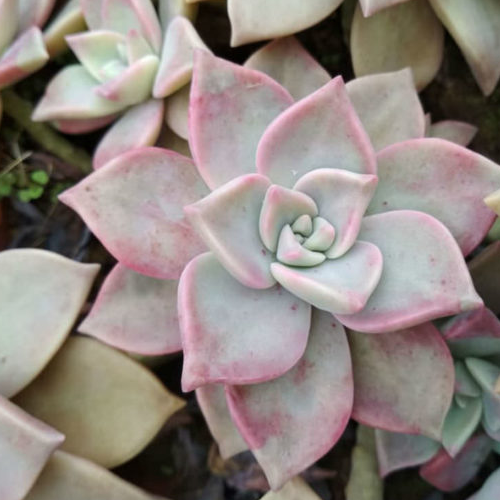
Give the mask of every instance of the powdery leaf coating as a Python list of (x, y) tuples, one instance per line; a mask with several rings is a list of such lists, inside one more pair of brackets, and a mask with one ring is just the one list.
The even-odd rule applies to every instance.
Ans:
[(182, 349), (177, 312), (177, 280), (157, 280), (137, 273), (118, 263), (105, 280), (90, 312), (78, 328), (80, 332), (94, 337), (106, 343), (122, 350), (145, 355), (158, 355), (176, 352)]
[(280, 490), (268, 492), (261, 500), (320, 500), (320, 498), (299, 475), (286, 483)]
[(480, 490), (470, 497), (468, 500), (494, 500), (498, 497), (498, 493), (500, 490), (500, 469), (499, 469), (490, 475), (483, 485)]
[(271, 272), (275, 279), (286, 289), (299, 298), (319, 309), (338, 315), (345, 314), (349, 315), (361, 311), (379, 282), (383, 267), (383, 257), (379, 249), (373, 244), (358, 240), (344, 256), (332, 260), (328, 259), (318, 266), (310, 267), (294, 267), (275, 262), (271, 264)]
[(64, 440), (64, 436), (44, 423), (32, 417), (7, 400), (0, 396), (0, 497), (4, 500), (22, 500), (30, 489), (52, 453)]
[(426, 135), (430, 137), (441, 138), (455, 143), (465, 147), (468, 146), (475, 136), (478, 131), (477, 127), (468, 123), (454, 120), (443, 120), (430, 125)]
[(468, 255), (481, 242), (493, 223), (496, 215), (483, 203), (483, 198), (500, 185), (500, 169), (497, 164), (478, 154), (453, 143), (439, 139), (425, 138), (392, 145), (377, 154), (378, 164), (379, 186), (366, 213), (371, 214), (403, 209), (418, 210), (429, 214), (442, 222), (451, 232), (459, 244), (464, 254)]
[(202, 40), (189, 20), (179, 15), (171, 21), (165, 35), (160, 66), (154, 83), (153, 92), (154, 97), (158, 98), (162, 98), (173, 93), (188, 83), (191, 79), (193, 64), (193, 53), (195, 49), (202, 49), (210, 52), (206, 45)]
[(213, 189), (241, 175), (255, 172), (257, 144), (268, 125), (281, 113), (293, 103), (293, 99), (284, 88), (262, 73), (230, 63), (200, 50), (195, 53), (195, 61), (191, 91), (189, 123), (189, 142), (197, 166), (201, 175), (209, 187)]
[[(278, 286), (265, 290), (256, 290), (240, 284), (223, 268), (211, 253), (206, 253), (194, 259), (186, 268), (180, 279), (178, 304), (184, 355), (182, 386), (184, 391), (189, 391), (206, 384), (218, 383), (243, 384), (262, 382), (278, 377), (294, 366), (304, 353), (310, 328), (311, 316), (311, 307)], [(241, 330), (241, 325), (245, 325), (244, 335), (234, 335)]]
[(426, 0), (411, 0), (381, 11), (370, 17), (365, 18), (359, 5), (355, 12), (351, 30), (351, 56), (356, 76), (400, 70), (408, 66), (412, 68), (417, 89), (421, 90), (434, 78), (441, 64), (443, 52), (444, 29)]
[(462, 255), (451, 233), (439, 221), (424, 213), (407, 210), (400, 210), (364, 217), (358, 239), (376, 244), (382, 253), (384, 260), (384, 267), (380, 281), (362, 312), (350, 315), (337, 315), (343, 324), (350, 328), (360, 331), (374, 333), (393, 331), (410, 327), (440, 317), (476, 309), (483, 305), (481, 299), (475, 291)]
[(337, 258), (345, 254), (354, 243), (359, 232), (361, 221), (377, 187), (377, 177), (373, 175), (362, 175), (343, 170), (331, 169), (316, 169), (302, 176), (295, 185), (294, 189), (308, 195), (316, 202), (320, 215), (331, 223), (335, 229), (335, 239), (333, 245), (325, 252), (328, 258)]
[(376, 429), (375, 434), (377, 454), (380, 475), (384, 477), (394, 471), (413, 466), (419, 465), (426, 462), (436, 455), (441, 446), (439, 442), (422, 435), (414, 435), (392, 432)]
[(270, 271), (270, 264), (275, 258), (265, 247), (260, 238), (259, 231), (259, 218), (262, 205), (270, 183), (266, 177), (258, 174), (248, 174), (237, 178), (225, 184), (200, 201), (184, 208), (187, 218), (204, 242), (216, 256), (229, 273), (247, 287), (263, 289), (273, 286), (275, 282)]
[(397, 4), (402, 3), (409, 0), (359, 0), (360, 5), (364, 16), (368, 17), (379, 11)]
[(276, 380), (252, 386), (226, 386), (229, 409), (233, 419), (266, 475), (272, 489), (277, 490), (287, 481), (320, 458), (336, 443), (347, 425), (352, 408), (353, 386), (349, 349), (343, 327), (328, 314), (317, 310), (313, 310), (311, 330), (305, 354), (294, 368)]
[(346, 89), (354, 107), (364, 127), (367, 132), (376, 151), (380, 150), (388, 146), (405, 140), (424, 137), (425, 129), (425, 115), (416, 90), (411, 70), (407, 68), (396, 72), (364, 76), (350, 81), (346, 85)]
[(132, 149), (150, 146), (154, 145), (159, 135), (163, 123), (164, 111), (164, 104), (163, 100), (151, 99), (130, 109), (111, 127), (100, 141), (94, 154), (93, 159), (93, 165), (96, 170), (114, 158)]
[(82, 458), (60, 451), (56, 451), (43, 471), (35, 485), (30, 491), (24, 500), (57, 500), (61, 499), (74, 500), (152, 500), (152, 496), (129, 483), (96, 464)]
[(23, 31), (32, 26), (42, 27), (50, 15), (55, 3), (55, 0), (19, 0), (17, 1), (19, 12), (19, 30)]
[(249, 59), (245, 62), (244, 66), (267, 74), (287, 89), (295, 100), (299, 100), (311, 94), (329, 82), (331, 78), (327, 71), (312, 57), (295, 37), (287, 37), (274, 40), (252, 54)]
[(156, 148), (138, 148), (120, 156), (60, 195), (60, 200), (78, 212), (92, 231), (116, 259), (136, 272), (153, 277), (165, 279), (177, 279), (190, 259), (205, 249), (184, 215), (182, 208), (206, 195), (208, 190), (199, 177), (191, 160), (176, 153)]
[(365, 425), (395, 432), (413, 434), (422, 434), (435, 439), (440, 439), (442, 427), (453, 397), (454, 383), (454, 371), (453, 360), (438, 330), (429, 322), (412, 328), (392, 333), (371, 335), (350, 331), (348, 335), (352, 356), (355, 392), (352, 417)]
[(0, 252), (0, 323), (1, 327), (0, 348), (2, 359), (0, 366), (0, 394), (6, 397), (11, 397), (25, 387), (39, 374), (63, 343), (78, 315), (85, 301), (91, 286), (100, 266), (95, 264), (83, 264), (72, 261), (54, 253), (36, 249), (17, 249)]
[(197, 3), (191, 3), (187, 0), (158, 0), (158, 6), (159, 16), (164, 30), (168, 27), (169, 23), (177, 16), (183, 16), (194, 22), (198, 9)]
[(111, 115), (95, 118), (75, 120), (68, 119), (66, 120), (55, 120), (51, 122), (56, 129), (67, 134), (80, 134), (90, 132), (104, 127), (116, 120), (118, 114), (111, 114)]
[(451, 492), (459, 489), (466, 485), (478, 472), (484, 461), (492, 449), (492, 441), (488, 436), (481, 434), (470, 439), (455, 458), (450, 457), (444, 448), (428, 462), (420, 468), (420, 474), (425, 480), (444, 492)]
[(500, 295), (498, 292), (498, 284), (500, 276), (500, 242), (498, 241), (492, 243), (487, 247), (478, 255), (469, 262), (469, 270), (475, 287), (480, 295), (483, 299), (486, 306), (496, 314), (500, 313)]
[(196, 389), (196, 398), (211, 433), (218, 445), (221, 457), (225, 460), (235, 455), (248, 449), (247, 445), (232, 420), (229, 411), (226, 400), (225, 391), (222, 385), (206, 385)]
[(81, 336), (74, 336), (69, 339), (38, 378), (34, 382), (15, 397), (14, 402), (26, 411), (64, 433), (66, 437), (62, 449), (93, 461), (107, 468), (118, 466), (138, 454), (156, 434), (167, 419), (183, 405), (183, 401), (167, 391), (156, 377), (140, 364), (123, 354), (97, 341)]
[(302, 0), (254, 0), (250, 2), (246, 0), (228, 0), (228, 12), (231, 23), (232, 32), (231, 39), (231, 47), (261, 40), (283, 37), (307, 28), (317, 23), (329, 15), (341, 4), (342, 0), (307, 0), (307, 4)]
[(0, 31), (0, 52), (3, 52), (13, 40), (18, 30), (19, 20), (19, 14), (18, 1), (14, 0), (2, 0), (0, 3), (0, 17), (2, 25), (2, 29)]
[(190, 94), (190, 85), (189, 83), (173, 94), (164, 99), (165, 105), (165, 122), (172, 131), (184, 140), (188, 140), (189, 136), (189, 127), (188, 114)]
[(484, 95), (491, 95), (500, 77), (500, 4), (495, 0), (482, 0), (473, 5), (467, 0), (430, 0), (431, 5), (439, 18), (450, 33), (460, 48), (472, 71)]
[(325, 168), (342, 169), (361, 174), (376, 174), (375, 156), (369, 138), (351, 104), (341, 77), (337, 77), (316, 92), (295, 104), (285, 111), (268, 127), (258, 145), (257, 156), (257, 168), (258, 172), (269, 177), (273, 182), (290, 188), (305, 174), (313, 170)]

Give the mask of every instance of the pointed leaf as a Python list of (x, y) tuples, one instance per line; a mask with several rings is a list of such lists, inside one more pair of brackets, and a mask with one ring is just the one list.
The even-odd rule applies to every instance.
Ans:
[(434, 319), (482, 307), (482, 301), (475, 291), (459, 248), (449, 231), (436, 219), (421, 212), (398, 210), (364, 218), (359, 239), (375, 244), (383, 254), (384, 267), (380, 281), (364, 309), (356, 314), (339, 316), (340, 320), (348, 327), (359, 331), (375, 333), (393, 331), (410, 327)]
[(308, 0), (306, 9), (302, 0), (282, 0), (271, 2), (264, 0), (254, 0), (250, 3), (246, 0), (228, 0), (228, 11), (232, 29), (231, 46), (236, 46), (265, 39), (278, 38), (303, 30), (319, 22), (335, 10), (340, 4), (342, 0)]
[(280, 490), (268, 492), (261, 500), (320, 500), (320, 498), (300, 476), (297, 476), (286, 483)]
[(198, 9), (198, 3), (189, 3), (185, 0), (159, 0), (158, 5), (159, 15), (164, 33), (175, 16), (183, 16), (193, 21), (196, 17)]
[(337, 77), (319, 90), (295, 104), (283, 113), (268, 127), (259, 143), (257, 153), (257, 169), (261, 174), (269, 176), (273, 182), (291, 188), (301, 176), (313, 170), (323, 168), (345, 169), (352, 172), (374, 174), (376, 170), (374, 153), (368, 137), (350, 102), (341, 77)]
[(76, 120), (55, 120), (51, 122), (56, 129), (67, 134), (81, 134), (97, 130), (106, 126), (113, 122), (117, 118), (117, 114), (114, 114), (96, 118)]
[(438, 330), (429, 322), (410, 329), (384, 334), (373, 335), (350, 331), (348, 335), (352, 354), (355, 392), (353, 412), (353, 418), (366, 425), (395, 432), (426, 435), (435, 439), (440, 439), (442, 426), (453, 397), (454, 383), (454, 371), (453, 360)]
[(441, 138), (465, 147), (471, 142), (478, 131), (477, 127), (468, 123), (459, 121), (449, 120), (445, 120), (432, 124), (430, 127), (427, 135), (430, 137)]
[(301, 268), (284, 265), (277, 262), (271, 264), (271, 272), (275, 279), (285, 288), (298, 297), (316, 307), (334, 314), (352, 314), (363, 309), (373, 291), (376, 287), (382, 274), (383, 262), (382, 256), (379, 250), (375, 245), (361, 241), (357, 241), (348, 252), (338, 259), (328, 260), (317, 266)]
[(189, 130), (190, 136), (190, 145), (199, 171), (208, 186), (213, 189), (240, 175), (255, 172), (256, 152), (258, 143), (267, 126), (294, 101), (287, 91), (266, 75), (262, 73), (235, 65), (229, 62), (215, 57), (204, 51), (199, 50), (195, 55), (195, 61), (191, 91)]
[(352, 377), (349, 349), (343, 326), (326, 313), (313, 310), (310, 338), (305, 354), (296, 366), (286, 374), (276, 380), (252, 386), (227, 386), (228, 403), (233, 419), (253, 453), (264, 470), (272, 489), (279, 489), (287, 481), (320, 458), (338, 441), (348, 422), (351, 411), (353, 394)]
[(29, 386), (14, 398), (14, 402), (33, 415), (64, 433), (66, 437), (62, 449), (93, 461), (107, 468), (112, 468), (134, 457), (149, 443), (167, 419), (183, 405), (183, 401), (167, 391), (158, 379), (144, 367), (127, 356), (97, 341), (81, 336), (75, 336), (70, 338), (39, 377)]
[(466, 405), (467, 397), (481, 397), (481, 389), (472, 376), (463, 361), (455, 361), (455, 398), (462, 407)]
[(385, 149), (378, 154), (378, 164), (379, 186), (368, 209), (369, 214), (405, 209), (417, 210), (430, 214), (442, 222), (451, 232), (460, 245), (464, 255), (468, 255), (482, 240), (492, 225), (495, 215), (483, 202), (483, 198), (489, 194), (496, 186), (500, 186), (500, 166), (482, 156), (456, 144), (439, 139), (425, 138), (396, 144)]
[(379, 11), (400, 3), (402, 3), (409, 0), (360, 0), (360, 5), (364, 16), (368, 17), (374, 14)]
[(278, 243), (276, 256), (277, 260), (283, 264), (295, 267), (304, 267), (308, 268), (312, 266), (316, 266), (324, 262), (326, 258), (323, 252), (317, 252), (309, 250), (301, 243), (297, 240), (290, 226), (286, 225), (281, 231)]
[(35, 485), (24, 500), (57, 500), (61, 499), (74, 500), (152, 500), (151, 495), (130, 484), (98, 465), (82, 458), (60, 451), (56, 451), (48, 463)]
[(77, 263), (51, 252), (34, 249), (18, 249), (0, 252), (0, 323), (1, 327), (0, 344), (2, 359), (0, 366), (0, 394), (9, 397), (15, 394), (32, 381), (45, 366), (60, 347), (76, 319), (99, 269), (99, 265)]
[(165, 121), (170, 129), (183, 139), (188, 140), (189, 136), (188, 115), (190, 92), (190, 85), (188, 84), (183, 87), (179, 90), (165, 99), (164, 98), (165, 106)]
[(420, 468), (420, 475), (427, 481), (439, 489), (446, 492), (451, 492), (461, 488), (474, 478), (483, 464), (492, 449), (492, 442), (490, 438), (485, 435), (477, 435), (469, 440), (458, 455), (454, 458), (450, 457), (447, 452), (443, 449), (428, 462)]
[(259, 217), (264, 198), (270, 183), (266, 177), (258, 174), (249, 174), (237, 178), (217, 189), (203, 199), (192, 205), (184, 207), (188, 219), (205, 243), (214, 253), (221, 263), (235, 278), (248, 287), (265, 289), (270, 287), (276, 282), (271, 274), (269, 266), (274, 259), (273, 255), (264, 247), (259, 234)]
[(61, 195), (61, 201), (76, 210), (113, 256), (123, 264), (139, 273), (158, 278), (177, 279), (186, 263), (193, 257), (202, 252), (204, 247), (198, 237), (190, 227), (182, 211), (183, 206), (203, 197), (207, 191), (196, 171), (192, 161), (176, 153), (156, 148), (139, 148), (121, 155)]
[(202, 40), (189, 20), (180, 15), (172, 20), (168, 27), (163, 45), (160, 64), (156, 78), (154, 83), (153, 94), (155, 98), (163, 98), (173, 93), (189, 83), (192, 74), (193, 64), (193, 54), (196, 48), (211, 52)]
[(235, 455), (248, 449), (246, 444), (231, 418), (227, 404), (225, 394), (224, 387), (220, 385), (206, 385), (196, 389), (196, 398), (212, 435), (218, 444), (221, 456), (225, 460)]
[(64, 441), (64, 436), (44, 423), (32, 417), (0, 395), (0, 497), (4, 500), (20, 500), (24, 498), (42, 470), (53, 451)]
[(329, 82), (331, 78), (327, 71), (307, 52), (298, 40), (294, 36), (276, 39), (253, 53), (244, 65), (249, 68), (265, 73), (275, 80), (288, 90), (295, 100), (299, 100), (311, 94)]
[(182, 350), (177, 313), (177, 280), (160, 280), (142, 275), (130, 270), (121, 264), (117, 264), (108, 276), (101, 288), (90, 313), (80, 325), (78, 330), (120, 349), (145, 355), (159, 355)]
[(135, 106), (128, 110), (107, 132), (99, 143), (93, 158), (93, 165), (96, 170), (120, 155), (134, 149), (154, 145), (159, 135), (163, 121), (164, 105), (162, 100), (151, 99), (143, 103)]
[(376, 151), (380, 150), (388, 146), (405, 140), (424, 137), (425, 127), (424, 113), (415, 86), (411, 70), (407, 68), (400, 71), (366, 76), (352, 80), (346, 84), (346, 88), (353, 105), (364, 127), (367, 132)]
[(441, 446), (439, 442), (422, 435), (414, 435), (392, 432), (376, 429), (375, 432), (380, 475), (384, 477), (393, 472), (401, 469), (418, 465), (426, 462), (436, 455)]
[(413, 72), (417, 89), (421, 90), (433, 79), (440, 67), (443, 55), (444, 29), (426, 0), (410, 0), (383, 10), (370, 17), (364, 17), (360, 6), (356, 8), (351, 30), (351, 56), (356, 77), (370, 74), (401, 70), (406, 67), (410, 67)]
[[(311, 307), (277, 286), (267, 290), (256, 290), (242, 285), (226, 272), (210, 252), (191, 260), (182, 275), (179, 286), (179, 310), (184, 358), (182, 385), (184, 391), (189, 391), (206, 384), (219, 383), (244, 384), (260, 382), (278, 377), (293, 367), (304, 353), (310, 326)], [(242, 335), (234, 335), (237, 330)]]

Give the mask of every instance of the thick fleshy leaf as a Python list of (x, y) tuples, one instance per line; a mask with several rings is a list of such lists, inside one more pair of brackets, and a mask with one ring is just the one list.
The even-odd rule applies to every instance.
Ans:
[(217, 189), (205, 198), (192, 205), (183, 208), (189, 220), (205, 243), (214, 253), (225, 268), (238, 280), (245, 285), (252, 288), (270, 288), (275, 282), (269, 267), (274, 258), (262, 243), (259, 233), (259, 216), (266, 192), (270, 185), (269, 179), (259, 174), (249, 174), (237, 178)]
[(37, 478), (51, 454), (64, 440), (64, 436), (44, 423), (32, 417), (0, 395), (0, 497), (4, 500), (19, 500), (23, 499)]
[(84, 17), (87, 25), (90, 30), (102, 29), (103, 25), (102, 16), (102, 6), (103, 0), (79, 0), (80, 2)]
[(117, 114), (113, 114), (111, 115), (95, 118), (76, 120), (56, 120), (51, 122), (56, 129), (67, 134), (81, 134), (97, 130), (106, 126), (113, 122), (117, 118)]
[(268, 492), (261, 500), (320, 500), (320, 498), (299, 475), (289, 481), (279, 490), (275, 492), (273, 491)]
[(352, 356), (355, 392), (353, 411), (353, 418), (366, 425), (395, 432), (426, 435), (435, 439), (440, 439), (442, 426), (453, 397), (454, 383), (454, 368), (452, 358), (438, 330), (430, 323), (424, 323), (413, 328), (385, 334), (372, 335), (351, 331), (348, 335)]
[[(189, 391), (206, 384), (218, 383), (241, 384), (261, 382), (279, 377), (297, 363), (305, 350), (310, 327), (311, 307), (277, 286), (267, 290), (257, 290), (244, 286), (233, 278), (217, 261), (213, 254), (207, 252), (190, 262), (181, 276), (178, 306), (184, 354), (182, 385), (184, 391)], [(242, 335), (234, 335), (237, 330)]]
[(316, 92), (295, 104), (285, 111), (268, 127), (259, 143), (257, 153), (257, 168), (260, 174), (269, 176), (273, 182), (290, 188), (305, 174), (313, 170), (322, 168), (343, 169), (357, 173), (376, 174), (376, 166), (374, 152), (369, 139), (361, 124), (348, 97), (342, 78), (337, 77)]
[(330, 14), (340, 5), (342, 0), (307, 0), (307, 6), (304, 5), (303, 0), (275, 0), (271, 3), (267, 0), (254, 0), (250, 3), (246, 0), (228, 0), (228, 11), (232, 29), (231, 42), (232, 47), (252, 42), (286, 36), (303, 30), (319, 22)]
[(328, 259), (317, 267), (290, 267), (277, 262), (271, 264), (271, 272), (274, 277), (282, 286), (301, 299), (322, 310), (335, 314), (343, 314), (348, 315), (361, 311), (379, 282), (382, 273), (383, 261), (381, 252), (375, 245), (361, 241), (357, 241), (346, 254), (339, 258), (332, 260)]
[(164, 100), (165, 104), (165, 121), (170, 129), (183, 139), (188, 140), (189, 136), (188, 118), (188, 114), (190, 94), (190, 85), (188, 84)]
[(287, 481), (320, 458), (336, 443), (347, 425), (352, 408), (353, 386), (349, 348), (343, 327), (328, 314), (317, 310), (313, 310), (310, 338), (305, 354), (296, 366), (283, 376), (273, 381), (251, 386), (227, 386), (228, 403), (233, 418), (247, 443), (265, 472), (272, 489), (277, 490)]
[(497, 469), (494, 473), (490, 475), (483, 485), (480, 490), (470, 497), (469, 496), (468, 500), (495, 500), (498, 496), (500, 489), (500, 469)]
[(495, 0), (483, 0), (476, 6), (465, 0), (431, 0), (430, 3), (439, 18), (450, 33), (462, 51), (481, 89), (486, 96), (492, 93), (500, 77), (500, 38), (498, 34), (500, 27), (500, 4)]
[(483, 299), (486, 306), (496, 314), (500, 313), (500, 295), (499, 291), (500, 267), (500, 240), (492, 243), (478, 255), (469, 262), (469, 270), (475, 287), (480, 295)]
[(83, 458), (60, 451), (56, 451), (45, 468), (34, 486), (24, 500), (91, 500), (153, 500), (151, 495), (130, 484), (98, 465)]
[(306, 248), (302, 243), (297, 240), (290, 226), (286, 225), (281, 231), (277, 247), (276, 257), (278, 261), (284, 264), (296, 267), (308, 267), (315, 266), (324, 262), (326, 258), (323, 252), (312, 251)]
[(409, 0), (360, 0), (359, 2), (364, 16), (368, 17), (374, 14), (379, 11), (397, 4), (402, 3)]
[(164, 107), (163, 100), (151, 99), (143, 103), (133, 107), (124, 114), (107, 132), (99, 143), (93, 158), (93, 165), (96, 170), (101, 167), (111, 160), (130, 150), (142, 147), (153, 146), (159, 136), (163, 120)]
[(1, 22), (0, 39), (0, 54), (10, 45), (18, 31), (19, 19), (18, 0), (0, 0), (0, 18)]
[(419, 465), (424, 463), (431, 459), (439, 450), (441, 446), (439, 442), (424, 436), (390, 432), (378, 429), (376, 429), (375, 433), (380, 475), (384, 477), (394, 471), (413, 466)]
[(461, 407), (465, 406), (467, 401), (466, 397), (481, 397), (481, 389), (472, 376), (466, 367), (464, 361), (460, 361), (455, 361), (455, 398)]
[(177, 279), (186, 263), (205, 248), (183, 214), (182, 207), (203, 197), (208, 191), (201, 181), (191, 160), (176, 153), (156, 148), (139, 148), (123, 154), (92, 174), (60, 196), (61, 201), (77, 211), (91, 229), (115, 258), (123, 264), (137, 272), (158, 278)]
[(384, 267), (380, 281), (364, 309), (356, 314), (338, 316), (347, 327), (360, 331), (376, 333), (393, 331), (410, 327), (437, 318), (482, 307), (482, 301), (476, 292), (459, 248), (450, 232), (436, 219), (421, 212), (400, 210), (375, 215), (364, 218), (358, 239), (374, 243), (382, 253), (384, 261)]
[(18, 0), (17, 2), (19, 10), (19, 31), (23, 31), (30, 28), (31, 26), (35, 26), (39, 27), (43, 26), (49, 17), (56, 2), (56, 0)]
[(281, 113), (294, 102), (286, 90), (265, 74), (239, 66), (215, 57), (205, 51), (201, 50), (195, 53), (195, 62), (191, 92), (189, 130), (189, 142), (199, 171), (208, 186), (213, 189), (240, 175), (256, 172), (256, 152), (258, 143), (267, 126)]
[(487, 205), (494, 211), (499, 215), (500, 215), (500, 189), (493, 193), (488, 195), (484, 200)]
[(330, 258), (337, 258), (345, 254), (354, 243), (359, 232), (362, 218), (377, 186), (377, 177), (373, 175), (362, 175), (343, 170), (331, 169), (316, 169), (303, 176), (295, 185), (294, 189), (310, 196), (316, 203), (321, 216), (332, 224), (335, 230), (335, 241), (325, 254)]
[(127, 35), (132, 29), (139, 33), (148, 41), (152, 48), (156, 53), (160, 52), (162, 37), (162, 30), (155, 10), (151, 0), (101, 0), (102, 27), (114, 31)]
[(154, 97), (161, 98), (168, 96), (183, 87), (190, 81), (193, 67), (193, 54), (196, 49), (209, 50), (196, 31), (194, 27), (188, 19), (182, 16), (178, 16), (172, 20), (166, 33), (161, 56), (161, 60), (157, 75), (154, 83), (153, 92)]
[(164, 33), (170, 22), (177, 16), (183, 16), (192, 21), (196, 18), (198, 7), (198, 3), (190, 3), (186, 0), (159, 0), (158, 5), (159, 15)]
[(449, 410), (443, 427), (442, 440), (443, 446), (453, 458), (457, 455), (476, 429), (481, 419), (482, 410), (483, 406), (481, 398), (467, 398), (463, 407), (461, 407), (454, 402)]
[(99, 268), (97, 264), (83, 264), (72, 261), (54, 253), (35, 249), (17, 249), (0, 252), (0, 331), (0, 349), (2, 360), (0, 364), (0, 394), (9, 397), (17, 393), (35, 378), (60, 347), (77, 317)]
[(15, 397), (14, 402), (31, 414), (64, 433), (66, 437), (62, 449), (93, 461), (108, 468), (114, 467), (130, 459), (141, 451), (157, 433), (166, 420), (184, 404), (182, 400), (167, 391), (156, 377), (144, 367), (127, 356), (95, 340), (80, 336), (74, 336), (69, 339), (38, 378), (34, 382)]
[(124, 107), (140, 103), (150, 97), (154, 80), (159, 64), (159, 60), (157, 56), (153, 55), (146, 55), (129, 66), (116, 77), (96, 87), (95, 92), (108, 100), (119, 102), (124, 109)]
[(368, 18), (364, 17), (360, 6), (356, 8), (351, 30), (351, 54), (355, 75), (362, 76), (370, 74), (400, 70), (406, 67), (411, 67), (414, 75), (417, 88), (421, 90), (434, 78), (441, 64), (443, 52), (444, 32), (441, 24), (426, 0), (410, 0), (383, 10)]
[(378, 151), (388, 146), (405, 140), (424, 137), (425, 127), (425, 121), (423, 109), (416, 91), (411, 69), (407, 68), (400, 71), (366, 76), (352, 80), (346, 84), (347, 92), (358, 115), (373, 144), (374, 148)]
[(247, 446), (241, 435), (232, 420), (229, 411), (226, 400), (224, 387), (220, 385), (205, 385), (196, 389), (196, 398), (212, 435), (216, 441), (218, 445), (220, 453), (223, 459), (227, 459), (243, 451), (247, 450)]
[(92, 336), (122, 350), (147, 355), (159, 355), (182, 350), (177, 313), (177, 280), (160, 280), (141, 275), (118, 263), (105, 280), (90, 312), (78, 329), (81, 332)]
[(485, 435), (479, 435), (470, 439), (455, 458), (450, 457), (447, 452), (443, 449), (434, 457), (430, 461), (420, 468), (420, 475), (427, 481), (442, 491), (449, 492), (457, 490), (461, 488), (474, 478), (486, 459), (492, 448), (492, 442), (490, 438)]
[(6, 86), (14, 83), (25, 77), (42, 67), (47, 61), (49, 57), (45, 48), (42, 35), (40, 29), (36, 27), (32, 27), (23, 33), (13, 43), (2, 56), (0, 60), (0, 89)]
[(327, 71), (312, 57), (295, 37), (287, 37), (275, 40), (253, 53), (251, 57), (243, 64), (247, 67), (267, 74), (287, 89), (295, 100), (299, 100), (314, 92), (329, 82), (331, 78)]
[(121, 102), (107, 99), (99, 95), (95, 90), (99, 86), (99, 82), (91, 76), (82, 65), (71, 65), (66, 67), (56, 75), (46, 87), (44, 95), (37, 105), (32, 116), (33, 121), (45, 121), (66, 119), (70, 120), (102, 117), (122, 110), (124, 106)]
[(500, 166), (480, 155), (456, 144), (439, 139), (425, 138), (396, 144), (385, 149), (377, 155), (378, 163), (379, 186), (366, 213), (371, 214), (403, 209), (418, 210), (434, 216), (448, 228), (458, 242), (464, 254), (469, 254), (482, 240), (490, 228), (496, 216), (484, 203), (483, 198), (500, 185)]
[(468, 123), (454, 120), (444, 120), (430, 125), (427, 135), (430, 137), (441, 138), (455, 143), (465, 147), (472, 141), (478, 130), (477, 127)]
[(116, 67), (125, 68), (125, 62), (121, 60), (122, 56), (119, 47), (125, 45), (126, 37), (113, 31), (103, 30), (96, 30), (69, 35), (66, 40), (70, 48), (75, 54), (80, 62), (91, 75), (100, 82), (105, 82), (116, 75)]
[(285, 225), (294, 223), (300, 217), (304, 215), (314, 218), (318, 215), (318, 209), (316, 204), (313, 199), (306, 194), (297, 191), (284, 188), (278, 185), (272, 185), (266, 192), (260, 213), (259, 226), (260, 237), (265, 246), (272, 252), (276, 252), (279, 237), (282, 229)]

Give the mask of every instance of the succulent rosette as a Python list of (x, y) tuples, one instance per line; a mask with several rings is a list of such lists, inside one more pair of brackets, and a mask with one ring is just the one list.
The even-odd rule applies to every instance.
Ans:
[[(333, 79), (292, 39), (274, 42), (257, 53), (242, 67), (215, 57), (203, 50), (196, 53), (190, 100), (189, 144), (195, 160), (160, 148), (140, 148), (117, 157), (61, 196), (62, 201), (76, 210), (119, 263), (104, 283), (94, 306), (78, 330), (117, 346), (148, 355), (184, 350), (183, 390), (196, 390), (200, 405), (225, 457), (250, 447), (275, 489), (318, 459), (339, 439), (351, 415), (362, 422), (395, 431), (426, 434), (437, 439), (453, 395), (453, 362), (445, 343), (430, 320), (478, 308), (483, 304), (475, 291), (463, 258), (483, 239), (496, 216), (481, 200), (500, 184), (499, 166), (451, 141), (426, 137), (426, 121), (409, 71), (370, 76), (344, 84), (340, 77)], [(455, 133), (461, 127), (451, 121), (441, 128)], [(280, 84), (262, 71), (276, 71)], [(465, 142), (466, 134), (454, 134)]]
[[(153, 145), (159, 136), (165, 117), (174, 130), (183, 136), (187, 115), (183, 88), (191, 78), (193, 47), (206, 48), (188, 18), (178, 14), (189, 14), (189, 10), (178, 8), (169, 0), (161, 0), (159, 6), (162, 22), (150, 0), (96, 0), (79, 0), (89, 31), (68, 36), (66, 40), (80, 62), (62, 69), (49, 84), (33, 115), (34, 121), (52, 121), (61, 131), (69, 133), (82, 133), (97, 129), (117, 120), (100, 142), (94, 156), (94, 167), (98, 168), (117, 155), (136, 147)], [(177, 92), (167, 105), (164, 98)]]
[(86, 300), (100, 266), (79, 263), (47, 251), (34, 249), (16, 249), (0, 252), (0, 349), (2, 353), (0, 368), (0, 496), (2, 500), (93, 499), (149, 500), (151, 496), (106, 470), (124, 463), (140, 452), (153, 438), (170, 415), (183, 406), (183, 402), (164, 388), (151, 372), (128, 356), (96, 340), (80, 335), (68, 336)]

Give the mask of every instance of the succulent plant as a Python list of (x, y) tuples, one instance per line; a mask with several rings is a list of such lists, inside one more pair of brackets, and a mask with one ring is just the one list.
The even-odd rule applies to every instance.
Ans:
[(3, 500), (94, 499), (147, 500), (150, 496), (115, 476), (105, 469), (117, 466), (139, 453), (155, 435), (168, 417), (184, 404), (181, 400), (167, 391), (147, 369), (129, 357), (93, 339), (79, 335), (68, 337), (99, 269), (98, 265), (78, 263), (47, 251), (31, 249), (19, 249), (0, 252), (0, 343), (2, 355), (0, 362), (0, 495)]
[[(60, 130), (69, 133), (81, 133), (97, 129), (117, 120), (98, 145), (94, 157), (94, 167), (98, 168), (116, 155), (137, 147), (153, 145), (159, 136), (166, 112), (167, 119), (174, 130), (182, 135), (187, 117), (183, 87), (189, 82), (191, 76), (193, 47), (206, 48), (188, 19), (182, 16), (169, 17), (176, 12), (169, 0), (160, 0), (163, 28), (151, 0), (103, 1), (81, 0), (81, 6), (90, 31), (67, 36), (67, 42), (81, 63), (68, 66), (58, 73), (49, 84), (33, 115), (34, 121), (53, 121)], [(164, 98), (177, 92), (166, 109)]]
[[(480, 243), (496, 216), (481, 200), (500, 184), (499, 166), (459, 145), (442, 139), (425, 138), (426, 121), (409, 71), (365, 77), (346, 84), (331, 77), (292, 39), (271, 43), (241, 67), (199, 50), (196, 54), (190, 99), (189, 144), (195, 160), (161, 148), (141, 148), (122, 154), (63, 194), (60, 200), (76, 210), (119, 263), (105, 282), (93, 309), (78, 330), (121, 348), (151, 355), (184, 349), (183, 389), (195, 390), (209, 426), (226, 457), (249, 446), (264, 470), (274, 490), (323, 455), (339, 438), (350, 416), (373, 426), (438, 437), (453, 394), (453, 362), (445, 343), (429, 320), (481, 307), (463, 259)], [(275, 71), (284, 87), (259, 70)], [(343, 324), (351, 329), (349, 343)], [(456, 123), (443, 126), (456, 132)], [(158, 325), (170, 325), (159, 334)]]

